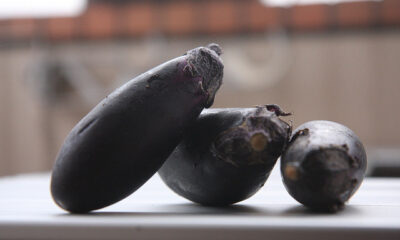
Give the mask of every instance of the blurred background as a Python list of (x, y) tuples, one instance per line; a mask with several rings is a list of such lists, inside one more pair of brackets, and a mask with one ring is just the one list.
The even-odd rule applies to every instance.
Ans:
[(50, 170), (63, 140), (74, 125), (105, 96), (117, 87), (141, 73), (169, 59), (183, 54), (186, 50), (213, 42), (219, 43), (224, 49), (225, 76), (223, 85), (216, 97), (214, 107), (245, 107), (273, 103), (279, 104), (285, 111), (293, 112), (292, 120), (295, 127), (306, 121), (318, 119), (332, 120), (347, 125), (362, 139), (368, 152), (369, 174), (375, 176), (394, 176), (399, 174), (400, 164), (400, 112), (398, 108), (400, 101), (400, 0), (369, 1), (311, 0), (139, 0), (66, 0), (62, 1), (36, 0), (0, 0), (0, 176), (20, 173)]

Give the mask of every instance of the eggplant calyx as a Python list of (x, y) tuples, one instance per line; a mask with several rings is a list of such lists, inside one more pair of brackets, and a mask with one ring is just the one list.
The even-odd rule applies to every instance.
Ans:
[(290, 112), (284, 112), (278, 105), (274, 104), (269, 104), (265, 105), (265, 107), (268, 111), (273, 112), (278, 116), (290, 116), (293, 114)]
[(223, 73), (223, 68), (224, 68), (222, 60), (219, 55), (223, 52), (222, 51), (218, 44), (210, 44), (209, 47), (202, 47), (196, 48), (187, 52), (188, 57), (187, 64), (187, 73), (191, 74), (193, 78), (194, 77), (201, 77), (203, 91), (202, 91), (207, 98), (206, 100), (205, 107), (208, 108), (213, 104), (216, 92), (220, 87), (222, 83)]

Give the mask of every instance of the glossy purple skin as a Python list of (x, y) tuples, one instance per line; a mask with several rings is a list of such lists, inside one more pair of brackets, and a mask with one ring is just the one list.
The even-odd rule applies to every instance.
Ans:
[(348, 128), (338, 123), (327, 121), (311, 121), (301, 125), (295, 130), (288, 147), (283, 154), (281, 158), (281, 171), (284, 184), (291, 196), (304, 205), (312, 209), (322, 211), (336, 211), (342, 209), (346, 201), (355, 193), (362, 183), (365, 173), (367, 165), (367, 157), (362, 143), (355, 133)]
[(204, 107), (208, 107), (212, 104), (215, 94), (222, 82), (223, 67), (220, 57), (213, 51), (203, 46), (192, 50), (183, 56), (174, 59), (154, 68), (130, 81), (110, 94), (85, 116), (72, 130), (67, 137), (58, 155), (53, 169), (51, 181), (51, 193), (56, 204), (67, 211), (81, 213), (87, 212), (108, 206), (126, 197), (135, 191), (155, 173), (180, 141), (183, 131), (195, 120)]

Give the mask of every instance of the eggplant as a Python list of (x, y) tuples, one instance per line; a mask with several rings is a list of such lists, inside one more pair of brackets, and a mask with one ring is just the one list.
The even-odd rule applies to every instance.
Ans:
[(355, 133), (348, 128), (338, 123), (320, 120), (307, 122), (297, 128), (294, 133), (287, 148), (281, 158), (281, 172), (284, 185), (291, 196), (299, 202), (312, 210), (334, 212), (343, 208), (346, 201), (355, 193), (362, 183), (365, 174), (367, 163), (366, 153), (362, 143)]
[(279, 118), (280, 115), (287, 115), (275, 105), (268, 105), (252, 108), (212, 109), (204, 110), (198, 119), (186, 132), (181, 142), (163, 165), (158, 172), (164, 183), (177, 194), (193, 202), (210, 206), (222, 206), (236, 203), (246, 199), (253, 195), (263, 186), (278, 158), (289, 140), (291, 128), (287, 123)]
[(83, 213), (102, 208), (121, 200), (137, 190), (142, 185), (156, 172), (181, 140), (184, 131), (190, 124), (194, 122), (203, 109), (211, 106), (214, 100), (215, 95), (222, 82), (223, 72), (223, 65), (220, 56), (221, 50), (217, 44), (211, 44), (207, 47), (200, 47), (189, 51), (184, 55), (162, 64), (131, 80), (105, 98), (80, 121), (72, 130), (67, 137), (60, 150), (54, 165), (51, 178), (51, 194), (57, 205), (70, 212), (77, 213)]

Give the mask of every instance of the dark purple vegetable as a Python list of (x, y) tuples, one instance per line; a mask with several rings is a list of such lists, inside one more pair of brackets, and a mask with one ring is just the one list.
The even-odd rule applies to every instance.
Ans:
[(288, 147), (281, 157), (281, 171), (284, 184), (291, 196), (304, 205), (312, 209), (326, 211), (336, 211), (343, 208), (344, 204), (356, 191), (359, 187), (364, 177), (367, 162), (365, 150), (359, 138), (348, 128), (340, 124), (329, 121), (311, 121), (300, 126), (295, 130)]
[(174, 59), (154, 68), (130, 81), (112, 93), (101, 102), (75, 126), (67, 137), (61, 149), (54, 165), (51, 182), (51, 192), (54, 200), (62, 208), (71, 212), (87, 212), (105, 207), (126, 197), (135, 191), (153, 175), (161, 166), (179, 142), (185, 129), (194, 122), (204, 107), (211, 107), (215, 94), (221, 85), (223, 73), (223, 65), (219, 56), (214, 50), (221, 51), (218, 45), (211, 43), (210, 48), (200, 47), (189, 51), (183, 56)]
[(182, 141), (159, 170), (159, 174), (164, 182), (175, 192), (183, 197), (200, 204), (218, 206), (232, 204), (248, 198), (258, 191), (264, 184), (277, 160), (284, 148), (290, 136), (291, 127), (277, 116), (285, 114), (275, 105), (267, 105), (267, 107), (224, 109), (214, 109), (204, 110), (194, 125), (186, 132)]

